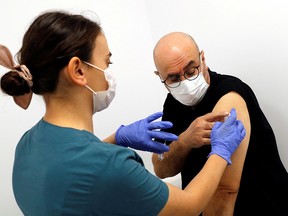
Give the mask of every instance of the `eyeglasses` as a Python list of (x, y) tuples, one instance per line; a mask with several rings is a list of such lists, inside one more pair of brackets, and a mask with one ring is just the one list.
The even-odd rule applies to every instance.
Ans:
[[(165, 84), (168, 88), (175, 88), (179, 86), (180, 86), (181, 82), (181, 77), (184, 76), (186, 80), (192, 81), (196, 79), (199, 75), (199, 69), (200, 65), (196, 67), (192, 67), (188, 69), (183, 73), (185, 74), (179, 75), (180, 74), (172, 75), (168, 75), (168, 76), (165, 80), (161, 80), (161, 82)], [(159, 75), (160, 79), (162, 78)], [(157, 72), (158, 74), (160, 73), (158, 72)]]

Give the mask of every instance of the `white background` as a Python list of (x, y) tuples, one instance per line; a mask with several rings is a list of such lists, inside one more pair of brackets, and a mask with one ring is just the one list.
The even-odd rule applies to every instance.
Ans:
[[(287, 145), (287, 137), (288, 115), (287, 111), (288, 99), (286, 95), (288, 88), (287, 83), (288, 63), (287, 59), (288, 41), (288, 26), (287, 1), (283, 0), (240, 0), (204, 0), (200, 1), (184, 0), (145, 0), (101, 0), (88, 0), (84, 1), (68, 0), (48, 0), (44, 1), (32, 0), (11, 0), (4, 3), (0, 9), (0, 43), (8, 46), (14, 56), (20, 48), (23, 34), (37, 15), (48, 9), (63, 9), (78, 13), (89, 9), (97, 14), (104, 30), (112, 53), (113, 69), (117, 79), (117, 95), (109, 108), (95, 115), (94, 119), (95, 127), (95, 134), (102, 139), (115, 131), (122, 124), (127, 124), (161, 110), (163, 102), (166, 96), (166, 91), (153, 72), (155, 68), (153, 64), (152, 53), (153, 48), (158, 39), (165, 34), (172, 31), (183, 31), (192, 35), (198, 44), (200, 49), (205, 51), (207, 64), (211, 69), (220, 73), (235, 75), (240, 78), (252, 87), (262, 108), (275, 131), (278, 143), (279, 152), (286, 169), (288, 168)], [(15, 202), (12, 190), (11, 178), (13, 165), (15, 147), (22, 134), (32, 126), (44, 115), (44, 105), (41, 97), (34, 95), (29, 109), (25, 111), (14, 104), (12, 98), (0, 93), (0, 142), (1, 146), (0, 157), (0, 215), (7, 216), (18, 216), (22, 215)], [(153, 172), (150, 153), (139, 152), (143, 158), (146, 166), (149, 171)], [(179, 175), (167, 180), (179, 186), (180, 179)], [(0, 73), (4, 74), (7, 70), (0, 66)]]

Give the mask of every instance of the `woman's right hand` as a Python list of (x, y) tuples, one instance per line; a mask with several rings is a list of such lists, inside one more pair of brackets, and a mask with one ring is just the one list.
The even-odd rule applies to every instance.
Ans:
[(231, 156), (240, 144), (246, 134), (246, 130), (245, 130), (244, 126), (240, 120), (237, 120), (236, 110), (232, 107), (230, 114), (230, 115), (224, 123), (220, 122), (216, 122), (213, 127), (212, 129), (211, 136), (211, 152), (208, 157), (213, 154), (215, 154), (221, 157), (226, 160), (229, 165), (232, 163), (231, 160)]
[(145, 118), (128, 125), (124, 126), (124, 125), (120, 126), (116, 132), (115, 136), (116, 144), (121, 146), (130, 147), (134, 149), (156, 153), (158, 154), (169, 151), (169, 147), (155, 140), (156, 139), (167, 141), (174, 141), (178, 139), (178, 136), (169, 132), (161, 131), (161, 129), (167, 129), (172, 127), (174, 125), (168, 121), (154, 121), (159, 118), (164, 114), (161, 112), (157, 112)]

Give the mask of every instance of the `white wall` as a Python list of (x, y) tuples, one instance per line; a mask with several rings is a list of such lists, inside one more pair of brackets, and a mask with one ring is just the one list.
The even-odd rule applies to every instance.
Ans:
[(284, 0), (269, 1), (267, 0), (256, 0), (252, 1), (246, 0), (239, 1), (235, 0), (216, 0), (192, 1), (186, 0), (180, 1), (166, 0), (164, 5), (159, 1), (148, 0), (147, 8), (148, 8), (152, 34), (154, 43), (164, 34), (171, 31), (183, 31), (191, 34), (198, 43), (200, 49), (205, 51), (207, 65), (212, 69), (220, 73), (235, 75), (240, 78), (252, 87), (264, 111), (274, 130), (278, 144), (280, 155), (284, 164), (288, 169), (288, 148), (287, 141), (288, 115), (286, 109), (288, 105), (287, 89), (288, 67), (287, 54), (288, 44), (287, 40), (288, 36), (288, 15), (286, 11), (288, 6), (288, 2)]
[[(155, 43), (162, 35), (172, 31), (184, 31), (191, 34), (205, 52), (208, 67), (221, 73), (236, 75), (249, 84), (254, 90), (275, 131), (277, 137), (280, 155), (287, 169), (288, 163), (286, 139), (286, 132), (288, 116), (285, 109), (288, 104), (288, 100), (285, 94), (288, 88), (285, 82), (287, 77), (288, 65), (286, 51), (288, 47), (288, 31), (287, 22), (288, 16), (285, 10), (287, 4), (285, 0), (270, 1), (266, 0), (243, 1), (231, 0), (205, 0), (201, 1), (181, 0), (177, 1), (173, 0), (158, 1), (152, 0), (121, 0), (107, 0), (103, 1), (95, 0), (86, 1), (66, 0), (59, 1), (55, 0), (38, 1), (34, 0), (11, 0), (0, 8), (0, 43), (9, 47), (13, 55), (19, 50), (23, 34), (34, 18), (41, 12), (48, 9), (65, 9), (75, 12), (80, 12), (84, 10), (91, 10), (98, 14), (113, 54), (113, 69), (116, 73), (118, 84), (116, 97), (109, 108), (95, 115), (95, 134), (102, 138), (115, 131), (120, 124), (127, 124), (157, 111), (161, 111), (163, 102), (166, 94), (164, 87), (160, 85), (158, 78), (153, 73), (154, 68), (152, 56), (152, 50)], [(0, 187), (0, 215), (22, 215), (15, 203), (12, 190), (11, 179), (15, 147), (20, 136), (40, 119), (44, 111), (43, 103), (41, 97), (34, 97), (29, 109), (25, 111), (17, 107), (10, 97), (0, 93), (0, 132), (1, 136), (0, 167), (1, 182)], [(138, 151), (143, 158), (148, 170), (153, 171), (151, 160), (151, 154)], [(179, 185), (179, 176), (167, 180)], [(0, 72), (2, 74), (7, 70), (1, 67)]]

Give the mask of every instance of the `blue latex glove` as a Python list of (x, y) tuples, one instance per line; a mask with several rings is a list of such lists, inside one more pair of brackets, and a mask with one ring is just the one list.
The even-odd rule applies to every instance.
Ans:
[(231, 156), (233, 153), (237, 148), (243, 139), (245, 137), (246, 133), (244, 126), (241, 121), (237, 120), (236, 112), (234, 108), (232, 108), (230, 114), (228, 118), (224, 123), (220, 122), (216, 122), (213, 127), (211, 133), (211, 148), (212, 148), (211, 152), (208, 157), (212, 154), (216, 154), (221, 157), (225, 159), (229, 166), (232, 162), (231, 161)]
[(176, 135), (166, 132), (158, 130), (161, 129), (165, 129), (170, 128), (173, 126), (171, 122), (167, 121), (154, 121), (162, 116), (163, 114), (162, 112), (158, 112), (151, 115), (144, 119), (135, 122), (126, 126), (122, 125), (117, 129), (115, 137), (117, 145), (128, 147), (139, 150), (153, 152), (159, 154), (168, 151), (169, 147), (161, 143), (154, 140), (155, 139), (159, 139), (169, 141), (173, 141), (179, 139)]

